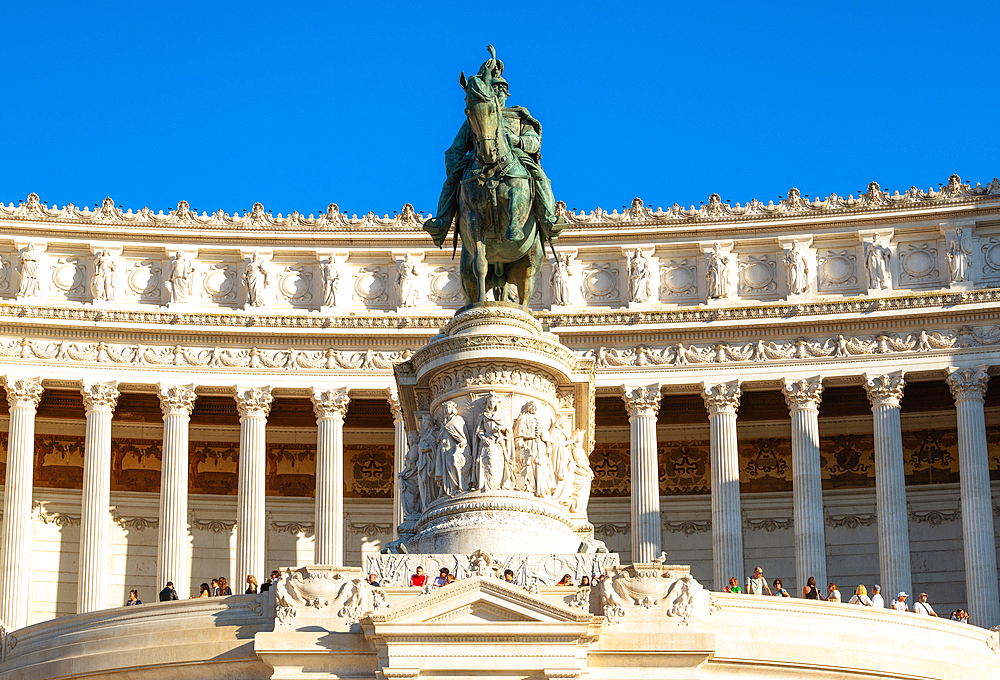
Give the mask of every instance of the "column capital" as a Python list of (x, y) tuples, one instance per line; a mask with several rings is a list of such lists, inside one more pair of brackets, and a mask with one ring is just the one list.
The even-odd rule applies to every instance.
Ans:
[(784, 378), (782, 391), (789, 409), (791, 413), (805, 409), (818, 409), (824, 388), (820, 376), (795, 380)]
[(974, 367), (950, 369), (947, 381), (956, 403), (971, 400), (984, 401), (989, 376), (986, 364)]
[(103, 383), (89, 382), (81, 382), (81, 392), (83, 396), (83, 401), (87, 412), (98, 411), (102, 411), (112, 413), (116, 407), (120, 393), (117, 387), (117, 381), (112, 381)]
[(388, 388), (386, 391), (387, 400), (393, 417), (394, 423), (398, 423), (402, 421), (404, 416), (398, 392), (395, 388)]
[(197, 396), (193, 384), (183, 385), (166, 385), (158, 382), (157, 389), (163, 416), (176, 415), (183, 415), (190, 416)]
[(253, 416), (267, 418), (269, 414), (273, 399), (270, 386), (256, 387), (235, 386), (234, 394), (241, 418)]
[(8, 375), (3, 377), (8, 403), (10, 408), (25, 407), (37, 410), (43, 391), (40, 377), (27, 377)]
[(658, 413), (661, 399), (660, 384), (656, 383), (648, 385), (639, 386), (621, 385), (622, 395), (630, 418), (638, 416), (651, 416), (655, 417)]
[(318, 420), (335, 417), (344, 418), (348, 408), (350, 400), (347, 387), (323, 390), (314, 387), (311, 398), (314, 406), (314, 411)]
[(863, 377), (864, 381), (864, 387), (867, 393), (873, 409), (882, 406), (886, 406), (894, 408), (899, 408), (905, 385), (904, 375), (900, 370), (892, 373), (877, 375), (865, 373)]
[(701, 395), (710, 416), (720, 413), (731, 413), (735, 414), (738, 410), (742, 393), (739, 380), (714, 384), (701, 383)]

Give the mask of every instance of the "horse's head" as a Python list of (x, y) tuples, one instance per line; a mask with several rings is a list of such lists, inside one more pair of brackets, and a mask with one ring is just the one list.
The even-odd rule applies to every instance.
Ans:
[(460, 84), (465, 91), (466, 113), (476, 141), (477, 154), (482, 165), (489, 166), (501, 159), (508, 153), (509, 149), (503, 127), (503, 114), (502, 107), (496, 93), (496, 85), (500, 82), (506, 82), (502, 78), (503, 63), (495, 58), (495, 52), (491, 44), (488, 48), (492, 57), (484, 63), (478, 73), (467, 80), (463, 72), (460, 77)]

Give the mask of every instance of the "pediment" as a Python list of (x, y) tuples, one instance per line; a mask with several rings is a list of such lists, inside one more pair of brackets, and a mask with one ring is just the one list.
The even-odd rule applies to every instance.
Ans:
[(508, 585), (492, 578), (473, 577), (442, 588), (430, 594), (416, 596), (383, 613), (374, 614), (370, 617), (371, 623), (424, 624), (490, 624), (510, 622), (547, 624), (556, 623), (588, 623), (592, 618), (589, 613), (545, 600), (529, 593), (522, 588)]

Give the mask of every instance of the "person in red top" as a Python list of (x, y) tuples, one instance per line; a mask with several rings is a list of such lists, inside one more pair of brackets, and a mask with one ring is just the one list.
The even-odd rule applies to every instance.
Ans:
[(428, 576), (423, 572), (423, 568), (418, 566), (416, 569), (416, 573), (410, 577), (410, 586), (423, 587), (428, 583)]

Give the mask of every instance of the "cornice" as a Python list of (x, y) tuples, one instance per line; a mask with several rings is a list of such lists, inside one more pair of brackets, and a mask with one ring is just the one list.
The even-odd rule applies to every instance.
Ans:
[[(104, 230), (114, 231), (120, 236), (124, 226), (129, 236), (143, 241), (196, 237), (201, 240), (219, 241), (221, 235), (236, 232), (249, 241), (277, 238), (326, 236), (336, 241), (398, 236), (430, 241), (422, 230), (423, 216), (407, 202), (397, 214), (380, 217), (371, 212), (361, 216), (348, 216), (333, 202), (318, 216), (299, 213), (273, 215), (257, 202), (249, 212), (229, 214), (222, 210), (197, 213), (182, 199), (174, 210), (155, 212), (145, 207), (135, 211), (117, 206), (109, 196), (92, 209), (69, 204), (61, 208), (41, 203), (36, 193), (17, 203), (0, 204), (0, 219), (23, 231), (57, 228), (65, 232), (86, 235)], [(1000, 209), (1000, 180), (994, 179), (986, 185), (965, 183), (955, 174), (939, 190), (911, 187), (902, 193), (885, 191), (874, 181), (859, 196), (815, 198), (810, 200), (794, 188), (776, 202), (752, 199), (747, 205), (723, 203), (718, 193), (710, 195), (706, 204), (685, 209), (676, 203), (665, 210), (648, 208), (642, 200), (636, 197), (628, 208), (610, 213), (599, 207), (589, 212), (568, 210), (563, 202), (557, 202), (557, 212), (580, 233), (613, 227), (612, 241), (626, 232), (641, 232), (651, 227), (659, 230), (690, 227), (710, 229), (714, 236), (728, 227), (737, 232), (752, 224), (786, 224), (791, 220), (820, 220), (833, 215), (838, 219), (938, 211), (942, 209)], [(574, 239), (570, 230), (566, 237)]]

